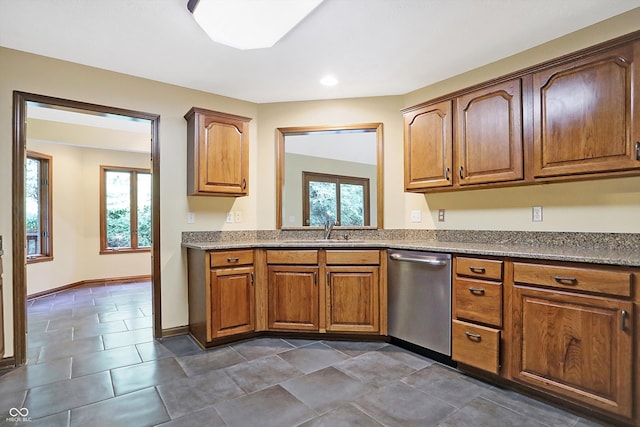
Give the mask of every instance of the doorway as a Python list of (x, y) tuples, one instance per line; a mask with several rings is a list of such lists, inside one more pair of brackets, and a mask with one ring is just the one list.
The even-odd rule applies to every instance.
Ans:
[(151, 167), (151, 265), (153, 332), (154, 339), (162, 337), (161, 315), (160, 246), (160, 182), (159, 115), (136, 111), (22, 92), (14, 91), (13, 108), (13, 176), (14, 182), (12, 186), (13, 228), (13, 313), (14, 319), (14, 359), (17, 366), (25, 363), (27, 355), (26, 329), (26, 299), (27, 295), (26, 258), (26, 249), (25, 172), (27, 137), (26, 126), (28, 104), (36, 104), (57, 109), (78, 111), (97, 116), (111, 116), (150, 121)]

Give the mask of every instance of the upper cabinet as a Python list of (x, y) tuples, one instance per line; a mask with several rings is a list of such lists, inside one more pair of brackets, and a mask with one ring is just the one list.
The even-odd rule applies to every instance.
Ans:
[(404, 119), (405, 131), (405, 190), (411, 191), (437, 187), (447, 187), (452, 185), (451, 177), (452, 159), (452, 101), (446, 101), (436, 104), (430, 105), (405, 113)]
[(629, 44), (625, 46), (551, 68), (533, 74), (534, 130), (534, 176), (539, 177), (615, 171), (640, 167), (638, 148), (640, 137), (637, 129), (640, 125), (638, 109), (640, 69), (634, 62), (634, 44)]
[(456, 168), (461, 185), (519, 180), (523, 179), (523, 149), (522, 126), (521, 80), (515, 79), (510, 81), (472, 92), (458, 98), (456, 113), (457, 120), (455, 144)]
[(187, 188), (188, 195), (229, 196), (247, 196), (249, 189), (249, 123), (251, 119), (244, 117), (202, 109), (193, 107), (185, 116), (187, 123), (187, 169), (188, 173)]
[(405, 190), (417, 192), (443, 191), (470, 188), (487, 188), (547, 182), (640, 175), (640, 60), (640, 31), (470, 88), (403, 110), (405, 138)]

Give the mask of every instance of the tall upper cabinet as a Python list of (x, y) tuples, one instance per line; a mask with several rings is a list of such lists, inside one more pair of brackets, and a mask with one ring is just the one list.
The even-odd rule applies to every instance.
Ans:
[(247, 196), (249, 191), (249, 123), (251, 119), (244, 117), (202, 109), (194, 107), (184, 116), (187, 121), (187, 170), (188, 174), (187, 185), (187, 195), (228, 196)]

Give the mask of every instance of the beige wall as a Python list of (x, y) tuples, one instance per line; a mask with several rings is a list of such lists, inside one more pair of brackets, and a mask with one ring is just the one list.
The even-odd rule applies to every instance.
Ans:
[[(11, 223), (12, 91), (17, 90), (123, 108), (160, 114), (161, 176), (161, 228), (162, 326), (168, 328), (186, 325), (187, 320), (185, 253), (180, 247), (181, 232), (186, 230), (273, 229), (275, 222), (275, 163), (274, 130), (278, 127), (346, 124), (380, 122), (384, 123), (384, 202), (385, 228), (447, 228), (639, 232), (640, 178), (636, 178), (496, 190), (485, 190), (428, 196), (403, 193), (403, 136), (400, 109), (461, 88), (602, 41), (640, 29), (640, 8), (527, 52), (403, 96), (321, 101), (265, 104), (259, 105), (6, 49), (0, 48), (0, 208), (0, 234), (4, 236), (4, 266), (5, 331), (7, 355), (12, 355), (13, 341)], [(186, 130), (183, 115), (192, 105), (254, 118), (250, 127), (250, 197), (236, 198), (186, 197)], [(534, 224), (530, 222), (530, 205), (543, 205), (545, 222)], [(447, 209), (447, 222), (433, 223), (431, 213), (441, 207)], [(226, 213), (230, 210), (242, 212), (242, 223), (225, 224)], [(425, 212), (422, 223), (416, 225), (408, 220), (411, 209), (419, 209)], [(187, 211), (196, 213), (196, 224), (186, 224)]]
[(27, 294), (32, 294), (85, 280), (106, 278), (151, 275), (151, 260), (150, 253), (125, 253), (110, 255), (100, 255), (100, 216), (99, 212), (100, 200), (100, 165), (150, 168), (150, 154), (86, 148), (28, 140), (27, 149), (52, 156), (53, 240), (54, 260), (47, 262), (32, 263), (27, 266)]

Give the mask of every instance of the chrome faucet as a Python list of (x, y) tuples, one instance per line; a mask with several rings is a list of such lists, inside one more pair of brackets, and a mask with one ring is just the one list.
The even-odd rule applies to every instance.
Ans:
[(329, 220), (327, 220), (324, 225), (324, 239), (327, 240), (329, 239), (331, 232), (333, 229), (333, 227), (337, 224), (337, 220), (336, 222), (333, 222)]

